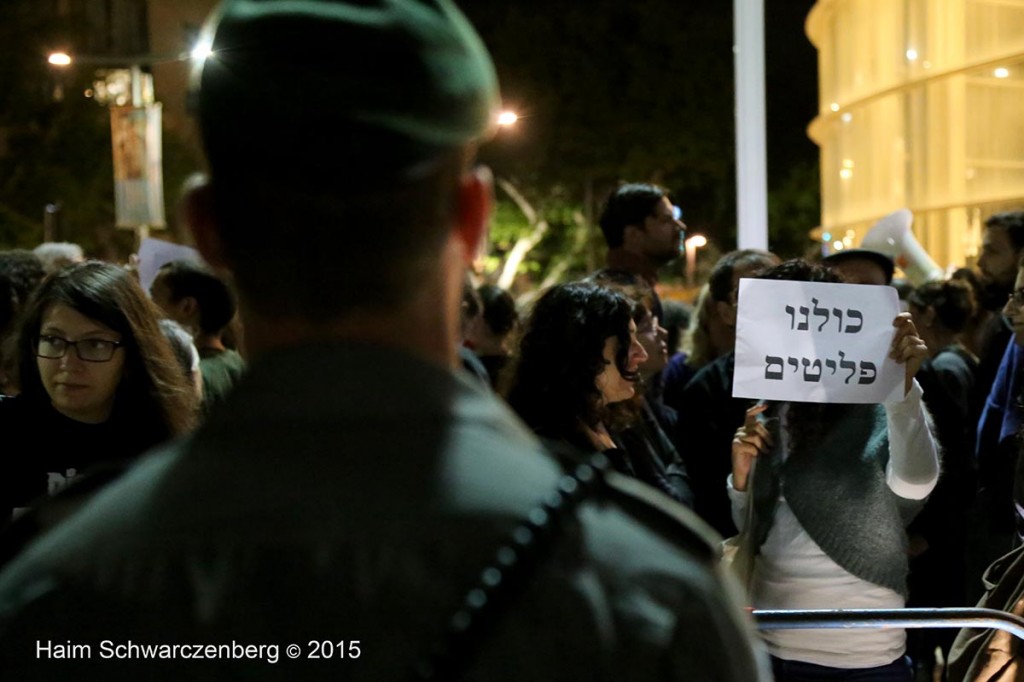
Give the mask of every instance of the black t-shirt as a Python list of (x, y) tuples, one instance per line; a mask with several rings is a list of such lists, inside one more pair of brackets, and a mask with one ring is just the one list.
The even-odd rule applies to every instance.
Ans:
[(0, 399), (0, 429), (3, 445), (0, 449), (0, 528), (7, 524), (14, 509), (30, 506), (37, 498), (58, 493), (90, 470), (107, 463), (122, 463), (137, 456), (157, 442), (155, 435), (142, 433), (143, 429), (116, 414), (105, 422), (98, 424), (83, 423), (64, 416), (47, 401), (18, 397)]

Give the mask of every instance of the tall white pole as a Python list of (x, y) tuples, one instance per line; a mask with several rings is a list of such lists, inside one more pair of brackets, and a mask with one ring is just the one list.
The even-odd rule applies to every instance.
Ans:
[(734, 41), (736, 138), (738, 247), (764, 249), (768, 247), (765, 90), (764, 23), (764, 0), (734, 0)]

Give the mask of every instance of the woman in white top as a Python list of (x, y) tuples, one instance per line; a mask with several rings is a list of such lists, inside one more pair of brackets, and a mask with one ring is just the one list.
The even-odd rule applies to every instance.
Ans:
[[(741, 530), (747, 523), (749, 503), (754, 502), (751, 533), (757, 551), (751, 585), (753, 605), (759, 609), (903, 608), (906, 600), (907, 542), (905, 527), (923, 504), (938, 479), (938, 455), (914, 376), (928, 352), (907, 312), (896, 317), (891, 357), (906, 366), (904, 399), (884, 406), (796, 403), (764, 403), (748, 410), (745, 425), (737, 432), (732, 449), (733, 474), (728, 481), (734, 519)], [(834, 680), (911, 681), (913, 672), (905, 655), (905, 631), (892, 629), (839, 630), (806, 629), (763, 632), (778, 682)], [(830, 282), (838, 281), (829, 271), (802, 261), (790, 261), (763, 273), (762, 278)], [(753, 459), (760, 459), (755, 476), (749, 476)]]

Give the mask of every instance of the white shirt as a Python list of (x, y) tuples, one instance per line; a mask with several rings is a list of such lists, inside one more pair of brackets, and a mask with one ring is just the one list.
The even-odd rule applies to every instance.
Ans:
[[(856, 577), (830, 559), (804, 530), (784, 499), (780, 496), (771, 528), (755, 562), (752, 584), (753, 605), (758, 609), (897, 609), (906, 606), (901, 594)], [(768, 630), (761, 633), (771, 654), (779, 658), (838, 668), (869, 668), (888, 664), (904, 654), (906, 635), (903, 629), (874, 628), (870, 629), (838, 629)], [(922, 499), (930, 493), (938, 479), (938, 454), (921, 400), (921, 388), (916, 382), (902, 401), (885, 405), (889, 437), (890, 457), (886, 472), (887, 484), (895, 494), (908, 499)], [(747, 493), (734, 490), (731, 475), (727, 482), (734, 522), (741, 531), (746, 521)], [(784, 459), (789, 453), (783, 429), (780, 449)]]

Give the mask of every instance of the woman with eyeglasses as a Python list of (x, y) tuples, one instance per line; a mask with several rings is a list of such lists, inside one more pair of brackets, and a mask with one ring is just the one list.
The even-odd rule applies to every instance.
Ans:
[(34, 506), (41, 497), (57, 494), (98, 467), (107, 472), (96, 479), (108, 480), (131, 460), (154, 445), (184, 433), (192, 427), (196, 414), (196, 396), (186, 383), (169, 344), (158, 325), (158, 312), (132, 275), (120, 267), (91, 260), (65, 268), (45, 280), (25, 309), (17, 333), (17, 397), (0, 399), (0, 429), (5, 443), (0, 459), (0, 528), (8, 523), (20, 509)]

